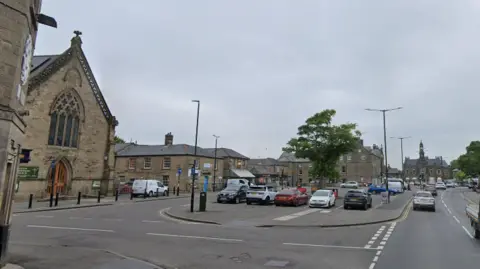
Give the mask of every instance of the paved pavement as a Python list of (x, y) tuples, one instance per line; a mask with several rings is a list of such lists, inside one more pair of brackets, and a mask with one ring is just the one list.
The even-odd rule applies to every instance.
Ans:
[[(330, 208), (308, 208), (308, 206), (294, 207), (277, 207), (273, 205), (220, 204), (210, 200), (211, 201), (207, 204), (207, 212), (197, 212), (191, 213), (189, 207), (173, 207), (164, 213), (170, 216), (187, 221), (187, 220), (228, 226), (253, 226), (270, 227), (274, 226), (305, 227), (329, 227), (359, 225), (383, 222), (392, 220), (399, 217), (402, 213), (407, 203), (411, 198), (411, 192), (407, 192), (403, 195), (391, 196), (391, 204), (381, 204), (381, 195), (372, 195), (372, 208), (367, 211), (359, 210), (345, 210), (343, 207), (343, 199), (338, 199), (335, 206)], [(341, 190), (340, 197), (342, 197), (346, 190)]]
[(476, 192), (474, 192), (470, 189), (464, 188), (461, 189), (459, 188), (462, 192), (464, 197), (468, 202), (472, 203), (479, 204), (480, 197), (480, 193)]

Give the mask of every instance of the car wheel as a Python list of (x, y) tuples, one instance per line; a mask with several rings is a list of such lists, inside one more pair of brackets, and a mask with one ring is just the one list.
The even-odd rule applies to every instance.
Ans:
[(264, 203), (268, 205), (269, 203), (270, 205), (270, 197), (266, 197), (266, 200), (265, 198)]
[(435, 212), (436, 212), (436, 209), (434, 208), (430, 211)]
[(239, 197), (236, 197), (234, 200), (235, 205), (236, 204), (240, 203), (240, 201)]
[(364, 207), (363, 205), (363, 210), (366, 210), (364, 211), (368, 210), (369, 206), (368, 208), (368, 203), (365, 203)]
[(474, 234), (474, 238), (479, 239), (480, 239), (480, 230), (479, 229), (475, 229)]
[(153, 191), (150, 191), (148, 195), (149, 197), (153, 197)]
[(217, 203), (221, 203), (220, 199), (217, 199)]
[(348, 208), (348, 207), (349, 206), (345, 205), (343, 206), (346, 211)]
[(167, 195), (167, 191), (164, 191), (162, 195), (165, 196)]
[(246, 203), (247, 205), (251, 205), (251, 201), (247, 200)]
[(368, 205), (369, 208), (372, 208), (372, 203), (371, 201)]

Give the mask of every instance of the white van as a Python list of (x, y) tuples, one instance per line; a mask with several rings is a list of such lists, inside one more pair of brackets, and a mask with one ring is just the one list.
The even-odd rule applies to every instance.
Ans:
[(167, 191), (168, 191), (168, 186), (164, 186), (163, 183), (158, 180), (152, 179), (135, 179), (132, 186), (132, 194), (135, 198), (137, 196), (146, 194), (151, 197), (156, 195), (158, 190), (158, 194), (162, 196), (165, 196)]
[(390, 190), (394, 190), (398, 193), (402, 193), (404, 192), (404, 188), (402, 182), (396, 180), (390, 181), (392, 180), (388, 180), (388, 187)]
[(250, 182), (246, 179), (243, 179), (237, 178), (235, 179), (228, 179), (227, 182), (227, 186), (234, 185), (238, 185), (249, 186), (248, 182)]

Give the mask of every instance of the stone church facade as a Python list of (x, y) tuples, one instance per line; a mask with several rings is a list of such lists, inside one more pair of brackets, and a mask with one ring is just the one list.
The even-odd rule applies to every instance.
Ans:
[(84, 194), (91, 194), (98, 189), (104, 194), (110, 189), (113, 183), (114, 171), (114, 143), (115, 127), (119, 124), (108, 107), (96, 81), (82, 49), (81, 32), (75, 31), (76, 36), (72, 38), (70, 47), (66, 51), (59, 55), (35, 56), (32, 60), (30, 79), (26, 100), (26, 109), (30, 115), (24, 117), (27, 126), (23, 148), (32, 150), (29, 163), (19, 167), (17, 197), (25, 197), (32, 193), (37, 197), (47, 196), (52, 189), (53, 180), (53, 192), (63, 195), (75, 195), (80, 191)]
[(452, 178), (452, 172), (451, 168), (447, 163), (440, 155), (432, 159), (425, 155), (424, 146), (422, 140), (419, 145), (419, 158), (415, 159), (405, 158), (404, 163), (405, 174), (406, 180), (418, 181), (418, 182), (443, 180)]

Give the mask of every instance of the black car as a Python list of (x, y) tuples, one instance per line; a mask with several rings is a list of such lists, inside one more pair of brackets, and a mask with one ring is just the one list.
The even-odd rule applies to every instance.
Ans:
[(427, 191), (431, 193), (433, 197), (434, 196), (437, 196), (437, 191), (434, 185), (429, 185), (425, 186), (425, 191)]
[(372, 199), (371, 194), (364, 190), (363, 189), (359, 190), (355, 190), (350, 190), (345, 194), (344, 199), (344, 209), (355, 208), (362, 208), (363, 210), (367, 210), (367, 209), (372, 207)]
[(246, 201), (246, 195), (248, 188), (247, 186), (243, 185), (231, 185), (229, 186), (228, 186), (220, 192), (217, 196), (217, 202), (220, 203), (226, 202), (227, 203), (233, 202), (234, 203), (239, 203), (245, 201)]

